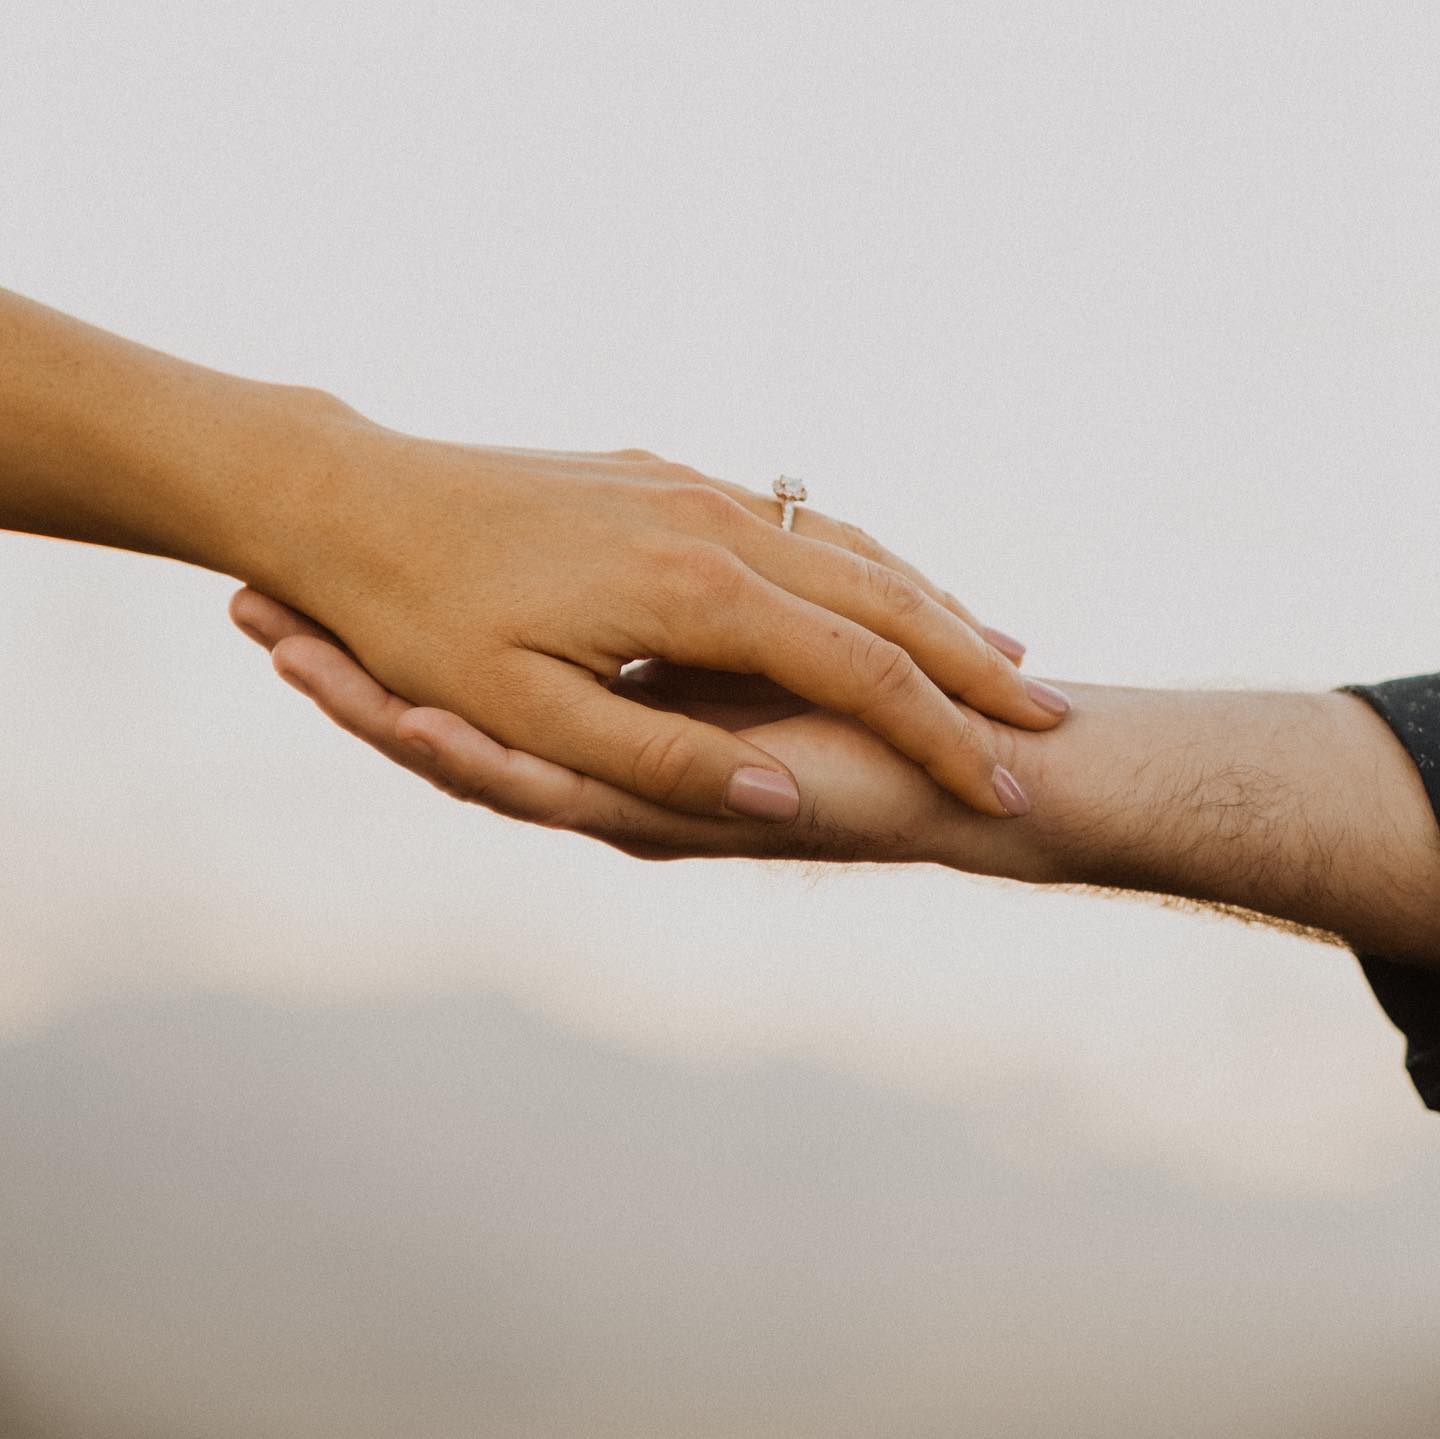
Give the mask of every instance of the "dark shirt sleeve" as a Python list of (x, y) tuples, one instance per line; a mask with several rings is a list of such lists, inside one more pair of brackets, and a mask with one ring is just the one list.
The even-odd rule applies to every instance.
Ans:
[[(1359, 955), (1361, 966), (1380, 1004), (1407, 1040), (1406, 1066), (1424, 1103), (1432, 1110), (1440, 1110), (1440, 971), (1401, 964), (1378, 955)], [(1440, 817), (1440, 674), (1397, 680), (1373, 686), (1348, 686), (1347, 690), (1366, 700), (1383, 717), (1416, 762), (1432, 805)]]

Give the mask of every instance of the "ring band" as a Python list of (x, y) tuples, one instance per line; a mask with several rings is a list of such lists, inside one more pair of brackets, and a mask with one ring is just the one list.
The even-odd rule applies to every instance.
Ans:
[(781, 505), (781, 516), (780, 529), (787, 532), (792, 531), (796, 506), (807, 499), (807, 490), (803, 481), (782, 474), (772, 484), (772, 491)]

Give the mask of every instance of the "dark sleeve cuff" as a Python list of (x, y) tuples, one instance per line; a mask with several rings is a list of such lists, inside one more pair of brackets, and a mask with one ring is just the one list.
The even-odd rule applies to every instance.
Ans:
[[(1407, 1039), (1406, 1066), (1423, 1101), (1429, 1109), (1440, 1111), (1440, 971), (1397, 963), (1380, 956), (1360, 955), (1362, 969), (1384, 1011)], [(1385, 720), (1417, 765), (1432, 805), (1440, 817), (1440, 674), (1391, 681), (1373, 686), (1349, 686), (1345, 688), (1368, 702)]]

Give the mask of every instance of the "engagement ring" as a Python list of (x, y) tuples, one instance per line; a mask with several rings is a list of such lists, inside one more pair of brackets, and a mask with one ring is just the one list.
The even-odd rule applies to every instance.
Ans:
[(781, 475), (772, 483), (772, 490), (782, 507), (781, 520), (781, 529), (788, 532), (792, 530), (796, 506), (807, 499), (807, 491), (804, 482), (798, 479)]

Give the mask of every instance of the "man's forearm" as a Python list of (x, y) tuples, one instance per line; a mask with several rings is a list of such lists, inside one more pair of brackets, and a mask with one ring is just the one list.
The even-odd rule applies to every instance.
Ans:
[(1440, 966), (1440, 833), (1414, 764), (1383, 722), (1363, 701), (1345, 694), (1226, 693), (1143, 691), (1066, 685), (1078, 701), (1070, 722), (1053, 736), (1020, 738), (1015, 771), (1035, 800), (1035, 813), (1024, 822), (1028, 878), (1166, 894), (1241, 908), (1332, 933), (1360, 949)]

